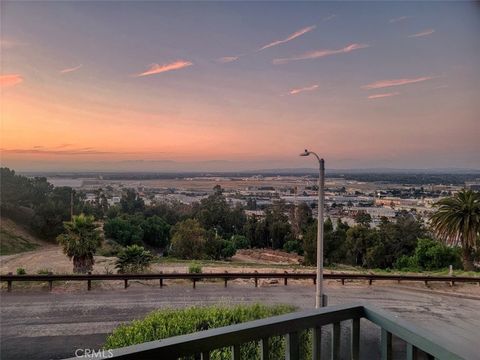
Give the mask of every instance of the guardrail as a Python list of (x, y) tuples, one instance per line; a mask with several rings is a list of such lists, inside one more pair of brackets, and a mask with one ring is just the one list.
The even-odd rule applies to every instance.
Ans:
[[(57, 274), (35, 275), (16, 275), (10, 274), (4, 275), (0, 275), (0, 282), (7, 282), (7, 290), (11, 292), (13, 282), (48, 282), (50, 291), (52, 290), (54, 281), (87, 281), (87, 290), (91, 290), (92, 281), (96, 281), (100, 280), (105, 281), (124, 281), (124, 288), (128, 288), (128, 282), (131, 280), (158, 280), (160, 288), (164, 286), (164, 281), (177, 279), (190, 280), (195, 288), (198, 281), (205, 280), (223, 280), (225, 288), (227, 285), (228, 281), (236, 279), (253, 279), (256, 288), (260, 279), (283, 279), (284, 285), (288, 285), (288, 280), (311, 279), (315, 285), (316, 277), (316, 273), (286, 272), (272, 272), (264, 273), (255, 271), (250, 273), (234, 272), (203, 273), (201, 274), (179, 273), (158, 273), (136, 274), (75, 274), (67, 275)], [(364, 280), (368, 281), (369, 285), (372, 285), (373, 281), (423, 281), (426, 285), (430, 282), (448, 282), (452, 287), (456, 282), (467, 283), (478, 283), (480, 286), (480, 277), (456, 276), (436, 276), (414, 275), (375, 274), (324, 273), (324, 279), (340, 280), (343, 286), (345, 281)]]
[(348, 345), (348, 359), (358, 360), (363, 346), (371, 346), (371, 343), (364, 345), (360, 343), (361, 317), (381, 327), (380, 344), (381, 360), (392, 360), (392, 340), (394, 336), (403, 340), (406, 344), (406, 359), (418, 359), (421, 353), (427, 354), (428, 359), (445, 359), (452, 360), (477, 358), (478, 353), (472, 354), (460, 344), (449, 343), (448, 338), (438, 338), (430, 332), (402, 320), (393, 314), (363, 305), (338, 305), (262, 319), (193, 333), (106, 351), (104, 358), (128, 360), (133, 359), (176, 359), (185, 357), (205, 360), (210, 359), (212, 351), (229, 347), (232, 360), (239, 360), (242, 354), (242, 344), (254, 342), (261, 359), (269, 359), (279, 354), (271, 352), (279, 350), (269, 345), (269, 339), (275, 336), (285, 336), (285, 359), (294, 360), (300, 359), (301, 336), (303, 330), (312, 330), (311, 350), (313, 359), (320, 359), (322, 346), (322, 327), (331, 324), (330, 359), (341, 359), (341, 326), (349, 326)]

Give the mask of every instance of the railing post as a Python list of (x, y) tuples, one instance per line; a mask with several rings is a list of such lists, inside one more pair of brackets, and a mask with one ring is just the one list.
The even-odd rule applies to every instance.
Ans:
[(382, 328), (381, 333), (381, 359), (384, 360), (392, 360), (392, 334), (386, 330)]
[[(13, 281), (9, 280), (7, 282), (7, 292), (11, 292), (12, 288), (12, 282)], [(9, 272), (8, 275), (13, 275), (13, 273), (11, 272)]]
[[(90, 291), (91, 289), (91, 279), (88, 279), (87, 282), (87, 290)], [(88, 275), (91, 275), (92, 274), (90, 270), (88, 273)]]
[(371, 277), (369, 280), (369, 285), (372, 285), (373, 280)]
[(269, 360), (269, 339), (267, 338), (262, 338), (260, 341), (260, 360)]
[(359, 360), (359, 356), (360, 336), (360, 318), (354, 318), (356, 319), (352, 319), (351, 338), (351, 359), (354, 360)]
[(299, 360), (299, 344), (298, 333), (296, 332), (291, 332), (286, 335), (286, 349), (285, 360)]
[(193, 283), (193, 287), (195, 290), (196, 286), (196, 278), (192, 278)]
[[(163, 279), (161, 276), (159, 279), (159, 285), (161, 289), (163, 286)], [(160, 274), (163, 274), (163, 271), (160, 271)]]
[(345, 279), (343, 277), (341, 280), (342, 285), (346, 284), (345, 283)]
[(124, 279), (124, 289), (127, 289), (128, 287), (128, 279)]
[(288, 285), (288, 277), (287, 279), (288, 272), (286, 271), (283, 272), (285, 273), (284, 284), (285, 286)]
[(313, 328), (313, 341), (312, 356), (313, 360), (320, 360), (321, 358), (321, 352), (322, 346), (321, 348), (322, 340), (322, 327), (320, 326), (316, 326), (318, 327)]
[[(52, 291), (53, 287), (53, 280), (50, 280), (48, 281), (49, 285), (49, 291)], [(48, 275), (52, 275), (53, 274), (52, 272), (48, 272)]]
[(201, 360), (210, 360), (210, 352), (208, 351), (204, 352), (202, 352), (201, 355)]
[(256, 270), (253, 272), (255, 273), (254, 277), (255, 283), (255, 287), (258, 287), (258, 271)]
[(231, 359), (234, 360), (240, 360), (241, 356), (240, 349), (240, 345), (236, 344), (237, 345), (232, 346), (231, 351), (232, 351), (232, 355)]
[(339, 322), (332, 324), (332, 329), (331, 350), (331, 358), (332, 360), (336, 360), (340, 358), (340, 335), (341, 331)]
[(406, 350), (406, 356), (407, 360), (417, 360), (418, 356), (418, 350), (416, 347), (409, 343), (407, 343)]
[[(226, 276), (224, 279), (224, 287), (226, 288), (227, 287), (227, 283), (228, 279)], [(225, 270), (225, 273), (228, 274), (228, 272), (229, 271)]]

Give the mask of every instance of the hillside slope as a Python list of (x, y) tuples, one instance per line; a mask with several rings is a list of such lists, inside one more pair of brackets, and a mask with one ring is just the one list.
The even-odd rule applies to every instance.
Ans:
[(32, 235), (24, 228), (8, 218), (2, 217), (0, 220), (0, 255), (10, 255), (27, 251), (31, 251), (48, 244), (38, 239)]

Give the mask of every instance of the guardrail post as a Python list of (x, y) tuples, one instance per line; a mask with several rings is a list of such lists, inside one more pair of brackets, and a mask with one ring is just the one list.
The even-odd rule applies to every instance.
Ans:
[(255, 283), (255, 287), (258, 287), (258, 271), (255, 270), (254, 273), (255, 273), (254, 277)]
[[(159, 279), (159, 283), (161, 289), (163, 286), (163, 278), (161, 277)], [(160, 271), (160, 274), (163, 274), (163, 271)]]
[(392, 334), (386, 330), (382, 328), (381, 333), (381, 359), (384, 360), (392, 360)]
[(196, 278), (192, 278), (193, 286), (194, 290), (196, 287), (196, 280), (197, 282)]
[(406, 352), (406, 356), (407, 360), (417, 360), (418, 356), (418, 350), (416, 347), (409, 343), (407, 343)]
[(241, 356), (240, 347), (241, 346), (237, 344), (233, 346), (232, 345), (231, 352), (232, 350), (232, 355), (231, 359), (234, 360), (240, 360)]
[[(49, 291), (52, 291), (53, 287), (53, 280), (49, 280), (48, 283), (49, 281)], [(48, 275), (53, 275), (53, 274), (52, 272), (48, 272)]]
[[(224, 279), (224, 287), (226, 288), (227, 287), (227, 283), (228, 279), (226, 276)], [(228, 274), (228, 271), (225, 270), (225, 273)]]
[(351, 340), (351, 359), (354, 360), (359, 360), (360, 335), (360, 318), (354, 318), (356, 319), (352, 319)]
[(370, 278), (369, 281), (369, 285), (372, 285), (373, 279)]
[(124, 279), (124, 289), (127, 289), (129, 285), (128, 284), (128, 279)]
[(298, 360), (299, 358), (299, 344), (298, 333), (296, 332), (291, 332), (286, 335), (286, 349), (285, 360)]
[(260, 360), (269, 360), (269, 342), (268, 338), (262, 338), (260, 341)]
[[(11, 292), (12, 288), (12, 282), (13, 281), (9, 280), (7, 282), (7, 292)], [(11, 272), (9, 272), (8, 275), (13, 275), (13, 273)]]
[(340, 323), (338, 322), (332, 324), (332, 329), (331, 350), (331, 359), (334, 360), (340, 359)]
[(345, 285), (345, 280), (343, 277), (341, 280), (342, 285)]
[(313, 328), (313, 339), (312, 358), (315, 360), (320, 360), (321, 358), (321, 346), (322, 340), (321, 342), (322, 336), (322, 327), (320, 326), (316, 326), (318, 327)]
[[(87, 290), (90, 291), (91, 289), (91, 279), (88, 279), (87, 282)], [(92, 274), (90, 270), (88, 273), (88, 275), (91, 275)]]
[(287, 275), (288, 277), (288, 272), (286, 271), (283, 272), (285, 273), (284, 284), (285, 286), (288, 285), (288, 279)]

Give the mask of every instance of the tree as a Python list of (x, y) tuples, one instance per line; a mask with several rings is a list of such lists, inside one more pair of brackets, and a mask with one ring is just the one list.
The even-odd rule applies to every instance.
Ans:
[(57, 237), (57, 240), (63, 248), (64, 253), (71, 259), (73, 259), (73, 273), (85, 273), (93, 269), (94, 259), (94, 253), (101, 243), (101, 238), (99, 230), (96, 227), (93, 216), (85, 216), (83, 213), (77, 216), (74, 216), (71, 222), (65, 222), (64, 225), (65, 232)]
[(163, 219), (157, 216), (147, 217), (141, 224), (141, 227), (143, 231), (143, 241), (147, 244), (151, 246), (162, 248), (162, 249), (167, 247), (169, 243), (170, 235), (170, 225), (166, 223)]
[(141, 226), (143, 219), (141, 216), (131, 216), (125, 215), (120, 217), (116, 217), (112, 219), (108, 219), (105, 223), (103, 227), (106, 237), (114, 240), (120, 244), (124, 246), (132, 245), (134, 244), (141, 245), (142, 241), (144, 237), (144, 231)]
[(172, 234), (171, 251), (172, 255), (184, 259), (201, 259), (205, 257), (206, 233), (205, 229), (201, 225), (197, 219), (187, 219), (176, 224), (172, 229)]
[(462, 190), (453, 196), (441, 200), (436, 203), (437, 210), (431, 217), (431, 225), (434, 232), (437, 237), (449, 245), (461, 245), (464, 269), (468, 271), (474, 270), (473, 253), (476, 247), (480, 231), (480, 192), (476, 192), (471, 190)]
[(133, 189), (127, 189), (123, 195), (120, 201), (120, 205), (123, 212), (127, 214), (134, 214), (138, 212), (143, 212), (145, 208), (144, 202), (139, 196)]
[(144, 273), (148, 269), (152, 262), (154, 258), (150, 251), (146, 250), (141, 246), (135, 245), (130, 245), (120, 251), (118, 258), (116, 262), (116, 267), (119, 273)]
[(369, 227), (372, 220), (372, 219), (371, 215), (364, 211), (359, 211), (354, 217), (354, 219), (357, 224), (365, 227)]

